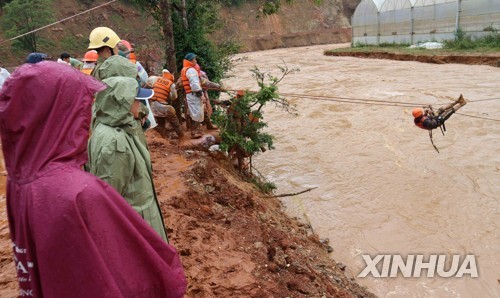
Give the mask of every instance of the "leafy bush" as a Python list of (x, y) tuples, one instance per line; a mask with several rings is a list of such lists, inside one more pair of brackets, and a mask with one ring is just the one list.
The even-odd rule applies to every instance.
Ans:
[(274, 149), (273, 144), (273, 136), (261, 130), (268, 125), (263, 120), (262, 108), (269, 103), (273, 103), (289, 112), (293, 112), (293, 108), (285, 98), (281, 98), (278, 93), (278, 83), (287, 75), (298, 70), (295, 69), (289, 69), (286, 67), (279, 67), (282, 74), (280, 78), (261, 72), (256, 66), (252, 70), (253, 76), (257, 81), (260, 90), (256, 92), (251, 92), (247, 91), (235, 98), (226, 113), (218, 113), (216, 118), (214, 119), (221, 129), (220, 134), (222, 140), (220, 146), (223, 151), (228, 152), (231, 158), (237, 160), (240, 172), (245, 171), (244, 158), (250, 158), (255, 154), (265, 151), (268, 149)]
[(448, 40), (444, 41), (444, 47), (448, 49), (464, 50), (484, 47), (487, 48), (500, 48), (500, 35), (497, 30), (493, 30), (490, 34), (479, 38), (474, 39), (469, 35), (465, 35), (462, 30), (458, 30), (455, 34), (455, 40)]

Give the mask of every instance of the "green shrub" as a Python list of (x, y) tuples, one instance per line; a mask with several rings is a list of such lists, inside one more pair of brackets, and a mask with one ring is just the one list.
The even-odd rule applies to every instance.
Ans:
[(479, 48), (500, 48), (500, 34), (495, 30), (489, 34), (485, 36), (478, 38), (474, 39), (469, 35), (465, 35), (458, 31), (455, 35), (455, 40), (447, 40), (443, 42), (445, 48), (450, 49), (461, 50), (465, 50)]

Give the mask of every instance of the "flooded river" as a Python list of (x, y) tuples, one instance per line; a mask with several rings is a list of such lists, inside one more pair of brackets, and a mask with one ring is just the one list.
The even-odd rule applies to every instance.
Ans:
[[(349, 275), (356, 276), (366, 267), (362, 255), (397, 254), (404, 256), (415, 254), (475, 255), (479, 278), (432, 277), (408, 278), (374, 278), (356, 278), (379, 297), (500, 297), (500, 240), (498, 226), (500, 222), (499, 204), (500, 194), (500, 122), (455, 115), (448, 120), (445, 136), (436, 130), (434, 140), (441, 153), (437, 153), (431, 145), (427, 132), (414, 126), (411, 108), (340, 103), (293, 97), (288, 97), (296, 106), (299, 115), (294, 116), (272, 107), (267, 108), (264, 116), (275, 139), (276, 148), (255, 158), (256, 167), (279, 186), (278, 193), (290, 193), (313, 187), (318, 188), (299, 196), (284, 198), (283, 202), (291, 215), (309, 219), (315, 231), (323, 238), (328, 237), (335, 250), (332, 255), (337, 261), (346, 264)], [(285, 93), (427, 103), (437, 106), (446, 104), (462, 95), (468, 100), (500, 98), (500, 69), (495, 67), (452, 64), (441, 65), (383, 60), (322, 56), (323, 51), (340, 45), (324, 45), (239, 54), (235, 70), (237, 77), (224, 81), (229, 88), (258, 89), (248, 70), (256, 65), (263, 70), (277, 72), (275, 66), (284, 62), (291, 68), (299, 68), (300, 72), (286, 77), (280, 84), (280, 91)], [(465, 114), (500, 119), (500, 100), (470, 102), (460, 111)]]

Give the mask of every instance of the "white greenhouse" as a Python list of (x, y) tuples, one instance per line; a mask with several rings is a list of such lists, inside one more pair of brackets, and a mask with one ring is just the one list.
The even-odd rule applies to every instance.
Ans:
[(361, 44), (404, 43), (414, 44), (425, 41), (440, 41), (454, 39), (455, 33), (458, 29), (475, 38), (489, 34), (495, 30), (500, 30), (500, 0), (362, 0), (356, 9), (352, 17), (352, 45)]

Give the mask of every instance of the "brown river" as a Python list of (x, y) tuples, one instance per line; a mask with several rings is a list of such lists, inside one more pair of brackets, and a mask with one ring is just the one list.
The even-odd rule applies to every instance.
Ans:
[[(269, 124), (269, 131), (276, 137), (275, 148), (254, 158), (255, 166), (279, 187), (277, 193), (291, 193), (314, 187), (318, 188), (298, 196), (282, 198), (288, 213), (309, 221), (320, 238), (329, 238), (334, 251), (332, 257), (346, 265), (348, 274), (355, 277), (366, 267), (362, 255), (395, 254), (403, 256), (421, 254), (428, 256), (432, 254), (475, 256), (479, 277), (427, 277), (424, 269), (422, 277), (375, 278), (371, 276), (355, 279), (380, 297), (500, 297), (500, 234), (498, 227), (500, 220), (500, 122), (455, 114), (447, 122), (445, 137), (438, 130), (433, 135), (440, 154), (433, 149), (427, 132), (416, 127), (409, 107), (366, 105), (325, 101), (289, 96), (289, 100), (296, 105), (298, 115), (294, 116), (271, 106), (266, 108), (264, 118)], [(285, 93), (434, 104), (438, 106), (446, 104), (462, 95), (469, 100), (500, 98), (500, 69), (495, 67), (454, 64), (429, 64), (414, 62), (322, 56), (324, 50), (347, 45), (324, 45), (282, 49), (239, 54), (233, 77), (224, 82), (228, 88), (258, 90), (249, 70), (254, 65), (278, 75), (277, 64), (301, 70), (286, 77), (279, 85), (281, 92)], [(468, 103), (460, 113), (500, 120), (500, 99)]]

